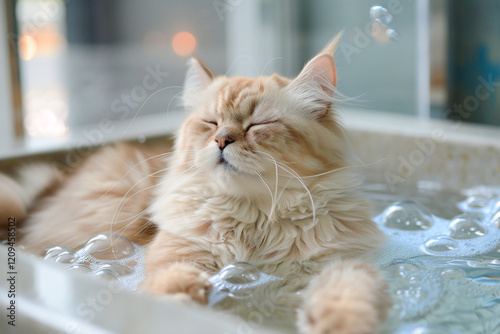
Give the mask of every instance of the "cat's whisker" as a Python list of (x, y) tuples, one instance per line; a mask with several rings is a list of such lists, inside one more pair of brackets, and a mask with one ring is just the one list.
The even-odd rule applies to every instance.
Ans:
[(278, 165), (276, 161), (272, 155), (265, 152), (260, 151), (256, 151), (256, 152), (268, 155), (272, 160), (275, 166), (275, 174), (276, 172), (275, 181), (275, 189), (273, 201), (270, 212), (269, 217), (273, 217), (272, 216), (274, 213), (275, 208), (277, 204), (278, 182), (279, 184)]
[(267, 66), (273, 62), (273, 61), (278, 60), (284, 61), (284, 57), (275, 57), (271, 59), (267, 62), (266, 63), (263, 68), (261, 72), (260, 70), (260, 76), (264, 76), (264, 72), (265, 72)]
[[(143, 160), (142, 160), (133, 166), (127, 165), (129, 164), (118, 156), (117, 157), (126, 165), (131, 169), (134, 169), (142, 164), (142, 163), (155, 158), (168, 158), (175, 154), (176, 154), (175, 150), (170, 152), (162, 153)], [(198, 152), (195, 150), (179, 150), (176, 152)], [(138, 170), (134, 171), (142, 175), (150, 175), (150, 173), (143, 173)], [(156, 171), (162, 170), (151, 167), (152, 170), (153, 169)]]
[(268, 216), (268, 224), (270, 220), (271, 221), (275, 205), (276, 205), (275, 200), (275, 196), (272, 192), (271, 189), (267, 183), (264, 179), (262, 175), (258, 172), (256, 172), (257, 175), (269, 191), (271, 198), (271, 208), (270, 212)]
[[(178, 98), (179, 95), (184, 93), (184, 87), (180, 92), (176, 93), (170, 100), (169, 105), (168, 103), (166, 110), (166, 112), (167, 114), (170, 109), (170, 106), (173, 101), (177, 98)], [(172, 131), (169, 132), (172, 133)], [(182, 102), (181, 103), (182, 105)]]
[(383, 161), (387, 159), (388, 158), (382, 158), (374, 162), (368, 164), (352, 165), (342, 167), (335, 169), (322, 173), (314, 175), (307, 176), (301, 177), (304, 179), (312, 178), (330, 174), (336, 172), (343, 170), (349, 169), (350, 168), (367, 167), (378, 163)]
[(227, 76), (231, 70), (236, 64), (236, 63), (242, 59), (245, 59), (249, 61), (253, 64), (255, 70), (257, 71), (258, 67), (255, 61), (251, 58), (243, 55), (239, 55), (231, 64), (228, 68), (224, 75)]
[[(312, 207), (313, 213), (313, 221), (315, 221), (316, 215), (316, 207), (314, 201), (314, 200), (310, 191), (303, 180), (298, 174), (297, 172), (290, 167), (286, 165), (279, 162), (276, 162), (278, 166), (291, 175), (298, 181), (300, 182), (300, 183), (306, 191), (310, 199)], [(266, 152), (261, 152), (264, 153)]]
[[(138, 181), (132, 186), (129, 189), (120, 201), (119, 206), (115, 212), (113, 216), (111, 227), (116, 221), (116, 220), (124, 205), (133, 197), (138, 193), (151, 188), (152, 187), (148, 187), (140, 191), (135, 193), (131, 196), (127, 198), (129, 194), (137, 185), (153, 175), (157, 174), (162, 173), (170, 169), (177, 167), (181, 165), (187, 164), (192, 162), (192, 160), (174, 166), (170, 166), (164, 169), (155, 172), (150, 175), (147, 176)], [(156, 188), (160, 183), (154, 185)], [(192, 168), (193, 166), (188, 169), (188, 170)]]
[(296, 178), (302, 185), (306, 191), (310, 199), (312, 207), (313, 215), (313, 222), (315, 222), (316, 218), (316, 206), (314, 200), (310, 191), (302, 179), (294, 170), (287, 166), (284, 167), (282, 166), (279, 167), (283, 168), (287, 173), (289, 168), (293, 173), (291, 174), (294, 175)]
[(138, 115), (146, 103), (155, 95), (160, 92), (168, 89), (177, 88), (184, 88), (181, 86), (168, 86), (170, 87), (165, 87), (158, 90), (153, 93), (143, 102), (138, 110), (132, 119), (127, 127), (124, 131), (122, 137), (129, 129), (132, 124), (135, 120)]
[(150, 186), (140, 190), (136, 192), (131, 196), (125, 200), (123, 204), (122, 204), (115, 217), (114, 216), (110, 225), (110, 234), (113, 234), (113, 226), (120, 222), (124, 222), (133, 218), (133, 220), (129, 223), (128, 223), (123, 227), (119, 229), (115, 230), (115, 233), (120, 231), (123, 230), (121, 234), (118, 235), (122, 236), (126, 229), (140, 218), (147, 209), (144, 210), (140, 212), (140, 213), (122, 220), (117, 220), (123, 208), (130, 199), (136, 195), (152, 188), (156, 188), (158, 185), (156, 184), (151, 186)]
[[(112, 234), (112, 229), (113, 225), (118, 221), (114, 220), (117, 219), (121, 211), (125, 205), (130, 199), (138, 194), (148, 190), (152, 188), (157, 187), (156, 188), (163, 184), (164, 184), (164, 182), (160, 182), (156, 184), (145, 188), (138, 191), (131, 195), (130, 197), (126, 198), (131, 189), (133, 189), (137, 184), (137, 183), (133, 186), (130, 189), (124, 197), (126, 200), (120, 206), (117, 213), (114, 215), (111, 226), (110, 227), (110, 234)], [(117, 230), (118, 231), (122, 229), (123, 229), (122, 233), (119, 235), (123, 235), (123, 234), (127, 228), (135, 222), (139, 217), (137, 217), (131, 222), (122, 228)], [(183, 175), (192, 169), (197, 167), (195, 165), (191, 166), (191, 167), (179, 174), (179, 176)], [(187, 162), (188, 163), (192, 161)]]
[[(137, 163), (133, 166), (132, 167), (127, 164), (122, 160), (130, 169), (127, 173), (104, 193), (90, 204), (92, 206), (100, 200), (119, 184), (132, 172), (139, 166), (143, 163), (156, 158), (162, 158), (166, 156), (174, 154), (176, 152), (165, 152), (167, 153), (158, 154), (143, 160)], [(137, 171), (134, 171), (143, 175), (149, 175), (146, 177), (155, 177), (154, 175), (150, 174), (144, 174)], [(170, 167), (167, 167), (167, 169), (165, 168), (156, 171), (158, 172), (167, 170)], [(162, 176), (157, 176), (160, 177)]]

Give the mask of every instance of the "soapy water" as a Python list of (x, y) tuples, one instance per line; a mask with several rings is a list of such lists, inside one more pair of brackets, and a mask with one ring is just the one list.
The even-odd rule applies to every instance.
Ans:
[[(376, 187), (367, 192), (377, 208), (382, 202), (386, 207), (373, 218), (383, 232), (389, 235), (389, 241), (375, 260), (387, 279), (394, 304), (383, 333), (411, 334), (440, 333), (500, 333), (500, 189), (480, 187), (464, 191), (465, 197), (455, 202), (454, 209), (446, 208), (435, 214), (436, 204), (431, 200), (427, 202), (429, 209), (418, 203), (429, 199), (428, 189), (412, 197), (419, 201), (403, 200), (387, 205), (388, 200), (393, 198), (393, 194), (385, 193)], [(261, 272), (251, 264), (239, 262), (227, 266), (210, 278), (213, 286), (209, 294), (209, 305), (217, 309), (229, 311), (249, 320), (258, 315), (262, 325), (278, 328), (284, 332), (295, 333), (294, 318), (301, 292), (297, 292), (284, 298), (297, 298), (296, 303), (284, 302), (283, 296), (277, 295), (288, 282), (284, 279)], [(72, 271), (83, 273), (102, 280), (113, 281), (125, 288), (135, 290), (144, 278), (144, 253), (141, 247), (118, 235), (98, 235), (90, 240), (82, 249), (75, 252), (63, 247), (53, 247), (46, 252), (45, 260), (62, 264)], [(448, 200), (457, 200), (455, 196), (449, 196)]]
[(57, 246), (47, 250), (44, 260), (63, 264), (67, 266), (70, 271), (83, 273), (102, 280), (115, 282), (119, 287), (135, 290), (145, 277), (144, 262), (144, 255), (141, 247), (131, 242), (125, 237), (117, 235), (100, 234), (90, 239), (83, 248), (75, 252), (64, 247)]

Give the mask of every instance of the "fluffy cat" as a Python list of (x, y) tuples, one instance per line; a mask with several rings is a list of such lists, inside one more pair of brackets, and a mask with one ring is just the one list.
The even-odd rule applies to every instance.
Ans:
[(183, 101), (189, 115), (177, 135), (173, 152), (169, 153), (169, 144), (147, 147), (123, 144), (107, 147), (96, 153), (48, 195), (38, 200), (24, 223), (22, 242), (30, 252), (41, 253), (46, 247), (61, 245), (76, 249), (98, 233), (118, 233), (146, 247), (146, 278), (140, 288), (154, 294), (169, 294), (207, 304), (208, 278), (226, 265), (236, 261), (250, 262), (266, 273), (282, 277), (300, 279), (299, 288), (307, 287), (298, 323), (301, 331), (307, 333), (375, 333), (386, 316), (390, 303), (381, 274), (366, 262), (386, 239), (370, 218), (369, 204), (357, 196), (358, 176), (347, 163), (346, 138), (332, 104), (337, 77), (333, 54), (339, 42), (339, 35), (303, 68), (298, 77), (292, 80), (276, 75), (254, 78), (216, 76), (196, 58), (191, 59), (185, 83)]

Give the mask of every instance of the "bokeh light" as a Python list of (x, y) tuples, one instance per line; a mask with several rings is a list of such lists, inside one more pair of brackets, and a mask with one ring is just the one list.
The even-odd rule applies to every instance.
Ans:
[(186, 56), (191, 55), (194, 51), (196, 47), (196, 39), (191, 33), (183, 31), (178, 33), (173, 37), (172, 41), (172, 45), (174, 52), (178, 55), (182, 56)]
[(37, 53), (38, 49), (38, 47), (36, 39), (29, 35), (24, 35), (19, 38), (19, 50), (21, 59), (22, 59), (26, 61), (33, 59)]

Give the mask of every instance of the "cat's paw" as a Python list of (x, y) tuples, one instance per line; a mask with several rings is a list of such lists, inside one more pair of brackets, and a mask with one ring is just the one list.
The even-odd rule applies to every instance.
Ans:
[(303, 315), (304, 319), (302, 322), (303, 326), (303, 332), (310, 334), (370, 334), (377, 333), (378, 321), (373, 315), (373, 310), (352, 309), (351, 306), (340, 300), (323, 300), (305, 310)]
[(364, 263), (346, 261), (338, 263), (324, 270), (310, 285), (306, 290), (304, 303), (299, 315), (299, 320), (298, 324), (302, 332), (309, 334), (371, 334), (378, 333), (380, 325), (386, 318), (391, 302), (387, 291), (387, 284), (376, 269)]
[(165, 295), (167, 294), (180, 301), (195, 301), (203, 305), (208, 304), (208, 293), (212, 285), (209, 281), (209, 275), (202, 271), (191, 265), (179, 263), (169, 265), (166, 269), (159, 269), (150, 274), (141, 285), (141, 289), (149, 293), (157, 295)]

